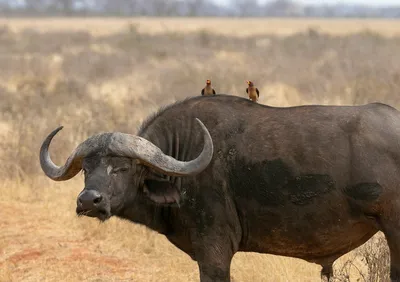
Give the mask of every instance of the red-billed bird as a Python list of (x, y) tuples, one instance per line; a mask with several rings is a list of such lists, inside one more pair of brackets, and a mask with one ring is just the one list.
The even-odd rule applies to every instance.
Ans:
[(216, 93), (212, 86), (211, 85), (211, 80), (207, 80), (206, 82), (206, 86), (201, 90), (201, 94), (202, 96), (215, 95)]
[(246, 87), (246, 92), (248, 95), (250, 100), (254, 101), (252, 102), (257, 102), (259, 97), (259, 92), (258, 88), (255, 87), (252, 81), (247, 81), (248, 87), (247, 89)]

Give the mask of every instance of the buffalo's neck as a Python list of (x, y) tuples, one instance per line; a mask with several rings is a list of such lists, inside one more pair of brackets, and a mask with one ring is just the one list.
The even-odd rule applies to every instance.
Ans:
[(165, 235), (168, 240), (178, 248), (186, 253), (194, 259), (194, 255), (190, 238), (190, 233), (187, 233), (188, 229), (181, 217), (181, 213), (179, 208), (170, 206), (159, 206), (148, 202), (148, 199), (144, 198), (146, 195), (141, 195), (127, 208), (123, 210), (119, 216), (120, 217), (145, 226), (161, 234)]
[[(156, 122), (152, 122), (140, 130), (138, 135), (148, 140), (161, 149), (162, 152), (180, 161), (186, 161), (194, 159), (201, 153), (203, 142), (202, 132), (194, 119), (184, 119), (172, 120), (165, 118), (159, 118)], [(163, 206), (153, 203), (143, 192), (140, 187), (138, 194), (131, 203), (125, 203), (125, 207), (119, 216), (144, 225), (162, 234), (170, 234), (174, 232), (176, 225), (180, 225), (178, 208), (170, 206)], [(182, 182), (180, 177), (173, 177), (159, 174), (152, 170), (146, 177), (153, 178), (160, 178), (168, 180), (179, 192), (183, 192)]]
[(146, 195), (140, 193), (133, 202), (124, 204), (125, 206), (118, 215), (118, 217), (126, 219), (136, 223), (144, 225), (153, 230), (158, 232), (162, 234), (167, 234), (169, 231), (169, 221), (170, 207), (166, 206), (160, 206), (152, 203), (148, 200)]

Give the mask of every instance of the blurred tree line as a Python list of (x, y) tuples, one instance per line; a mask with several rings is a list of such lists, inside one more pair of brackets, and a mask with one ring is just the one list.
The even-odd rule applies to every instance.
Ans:
[(116, 16), (120, 17), (145, 16), (187, 16), (191, 17), (200, 16), (227, 16), (250, 17), (376, 17), (395, 18), (400, 17), (400, 2), (398, 7), (371, 7), (363, 5), (345, 4), (342, 3), (333, 5), (317, 4), (319, 5), (303, 5), (291, 0), (272, 0), (261, 3), (257, 0), (229, 0), (224, 2), (213, 0), (0, 0), (0, 12), (2, 16)]

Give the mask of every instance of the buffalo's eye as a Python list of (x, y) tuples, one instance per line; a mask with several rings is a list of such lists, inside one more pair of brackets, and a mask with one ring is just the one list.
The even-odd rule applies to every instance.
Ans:
[(124, 172), (128, 171), (128, 168), (126, 167), (121, 167), (119, 168), (114, 168), (111, 173), (115, 174), (120, 172)]

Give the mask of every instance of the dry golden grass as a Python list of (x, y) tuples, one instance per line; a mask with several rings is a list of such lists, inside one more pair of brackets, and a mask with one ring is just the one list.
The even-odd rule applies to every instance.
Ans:
[[(197, 264), (167, 241), (164, 237), (137, 225), (113, 218), (104, 223), (85, 217), (78, 218), (74, 212), (76, 195), (81, 191), (82, 177), (65, 183), (49, 183), (42, 176), (32, 181), (37, 188), (42, 186), (40, 192), (32, 191), (32, 187), (13, 181), (7, 181), (1, 184), (2, 198), (0, 202), (2, 218), (0, 222), (0, 281), (199, 281)], [(233, 259), (231, 275), (234, 281), (316, 281), (319, 277), (320, 267), (297, 259), (266, 255), (246, 253), (238, 253)], [(339, 268), (349, 257), (356, 255), (349, 254), (336, 264)], [(358, 272), (352, 271), (353, 277), (359, 277)]]
[[(174, 247), (163, 237), (140, 226), (116, 219), (101, 224), (93, 219), (76, 217), (74, 212), (76, 196), (82, 188), (82, 175), (68, 182), (56, 183), (44, 177), (38, 162), (38, 152), (43, 137), (61, 123), (66, 127), (55, 139), (51, 152), (56, 162), (61, 164), (77, 144), (92, 134), (102, 131), (120, 131), (134, 133), (144, 118), (160, 106), (188, 96), (198, 95), (206, 79), (211, 78), (217, 92), (245, 96), (246, 79), (252, 79), (261, 91), (260, 103), (283, 106), (312, 103), (333, 104), (357, 104), (380, 101), (399, 107), (398, 96), (400, 88), (400, 57), (398, 50), (400, 38), (395, 36), (400, 23), (395, 21), (362, 20), (358, 21), (286, 20), (159, 19), (109, 20), (99, 19), (81, 20), (39, 20), (1, 19), (0, 24), (7, 24), (0, 32), (0, 177), (0, 281), (199, 281), (197, 265)], [(231, 266), (233, 281), (318, 281), (320, 267), (300, 260), (267, 255), (238, 253)], [(369, 274), (358, 252), (353, 252), (337, 261), (336, 270), (350, 261), (360, 268), (363, 276)], [(351, 282), (360, 276), (355, 266), (349, 270)], [(377, 244), (370, 241), (368, 248), (376, 249)], [(387, 39), (380, 34), (392, 36)]]

